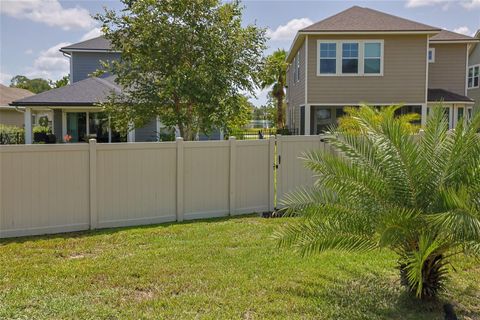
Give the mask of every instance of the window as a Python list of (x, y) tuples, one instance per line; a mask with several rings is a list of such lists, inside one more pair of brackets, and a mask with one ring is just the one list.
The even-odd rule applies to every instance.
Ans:
[(434, 63), (435, 61), (435, 48), (429, 48), (428, 53), (428, 62), (430, 63)]
[(294, 56), (293, 65), (293, 82), (295, 83), (300, 81), (300, 62), (299, 51), (295, 57)]
[(342, 73), (345, 74), (357, 74), (358, 72), (358, 48), (359, 44), (357, 43), (343, 43), (342, 46)]
[(382, 51), (380, 42), (366, 42), (364, 45), (364, 74), (381, 74), (381, 61)]
[(319, 47), (320, 53), (319, 72), (321, 74), (336, 74), (336, 43), (320, 43), (320, 49)]
[(383, 52), (384, 41), (380, 39), (378, 40), (317, 40), (317, 76), (340, 76), (344, 75), (349, 76), (382, 76), (384, 67)]
[(475, 66), (470, 66), (468, 70), (468, 88), (479, 88), (480, 69), (480, 65), (473, 65)]

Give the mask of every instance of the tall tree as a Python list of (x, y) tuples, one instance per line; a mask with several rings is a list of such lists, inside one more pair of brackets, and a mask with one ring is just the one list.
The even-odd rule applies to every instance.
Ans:
[(51, 89), (51, 87), (49, 81), (41, 78), (30, 79), (25, 76), (21, 75), (17, 75), (11, 79), (11, 82), (10, 87), (13, 87), (25, 89), (30, 91), (34, 93), (40, 93)]
[(70, 80), (70, 76), (69, 74), (62, 77), (62, 78), (56, 81), (51, 81), (51, 87), (54, 88), (59, 88), (68, 85)]
[(285, 111), (284, 104), (286, 80), (286, 72), (287, 68), (286, 57), (286, 51), (282, 49), (278, 49), (273, 53), (267, 57), (266, 57), (263, 69), (261, 75), (261, 83), (263, 89), (271, 87), (270, 95), (275, 98), (276, 102), (277, 112), (276, 124), (277, 128), (283, 128), (285, 125)]
[(249, 93), (253, 94), (259, 83), (258, 75), (261, 67), (262, 53), (265, 47), (265, 31), (254, 25), (242, 26), (242, 9), (238, 1), (223, 3), (219, 0), (150, 0), (138, 1), (122, 0), (125, 7), (120, 13), (109, 9), (95, 17), (102, 23), (102, 29), (107, 39), (111, 41), (113, 48), (121, 52), (121, 59), (106, 66), (107, 70), (116, 76), (116, 80), (124, 89), (122, 94), (112, 94), (103, 107), (111, 114), (113, 123), (117, 130), (125, 131), (130, 122), (139, 127), (157, 116), (165, 126), (177, 126), (182, 136), (187, 140), (193, 139), (198, 131), (207, 133), (216, 128), (225, 128), (231, 119), (237, 117), (242, 107), (242, 93)]
[(480, 111), (470, 122), (460, 121), (454, 131), (448, 131), (448, 119), (444, 118), (443, 107), (437, 106), (433, 111), (424, 131), (419, 137), (415, 137), (401, 119), (394, 117), (395, 108), (390, 108), (379, 118), (379, 110), (366, 107), (357, 114), (355, 127), (361, 134), (352, 133), (348, 130), (334, 132), (327, 141), (337, 153), (333, 154), (317, 151), (305, 155), (306, 164), (315, 174), (317, 180), (313, 188), (292, 193), (283, 200), (289, 212), (304, 217), (297, 223), (291, 224), (276, 234), (282, 244), (294, 246), (306, 254), (328, 250), (362, 251), (385, 247), (389, 248), (398, 254), (401, 282), (418, 298), (435, 298), (444, 285), (452, 255), (471, 254), (480, 256), (480, 137), (477, 132), (480, 128)]

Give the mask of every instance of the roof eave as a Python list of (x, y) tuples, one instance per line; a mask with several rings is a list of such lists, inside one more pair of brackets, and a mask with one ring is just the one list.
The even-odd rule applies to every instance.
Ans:
[(429, 40), (429, 43), (438, 44), (446, 44), (463, 43), (476, 43), (480, 42), (480, 40), (472, 39), (464, 39), (460, 40)]
[(17, 102), (13, 102), (8, 105), (12, 106), (33, 107), (37, 106), (42, 107), (49, 106), (53, 107), (57, 106), (66, 106), (70, 107), (75, 106), (82, 107), (95, 106), (99, 103), (102, 103), (100, 102), (23, 102), (19, 101)]
[(62, 48), (58, 51), (65, 53), (70, 54), (73, 52), (99, 52), (116, 53), (121, 53), (121, 51), (112, 50), (108, 49), (68, 49)]

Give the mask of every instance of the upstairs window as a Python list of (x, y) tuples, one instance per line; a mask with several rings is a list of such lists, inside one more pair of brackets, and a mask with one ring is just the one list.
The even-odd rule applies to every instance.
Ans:
[(293, 82), (296, 83), (300, 81), (300, 62), (299, 51), (294, 58), (293, 63)]
[(336, 47), (336, 43), (320, 43), (319, 52), (320, 59), (319, 66), (319, 74), (336, 74), (336, 51), (337, 51)]
[(300, 58), (299, 53), (297, 53), (296, 66), (295, 65), (297, 78), (296, 81), (299, 82), (300, 80)]
[(359, 44), (357, 43), (343, 43), (342, 46), (342, 73), (345, 74), (359, 74), (358, 69), (359, 71), (358, 64), (358, 57), (359, 49), (358, 51)]
[(382, 50), (380, 42), (365, 42), (364, 47), (364, 74), (381, 74), (381, 64)]
[(428, 62), (430, 63), (434, 63), (435, 61), (435, 48), (429, 48), (428, 53)]
[(480, 64), (478, 65), (470, 66), (468, 70), (468, 87), (469, 89), (474, 88), (479, 88), (480, 68)]

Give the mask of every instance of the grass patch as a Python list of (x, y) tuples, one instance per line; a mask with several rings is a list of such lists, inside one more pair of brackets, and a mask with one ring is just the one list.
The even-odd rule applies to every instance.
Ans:
[[(68, 319), (156, 319), (160, 318), (203, 319), (252, 319), (269, 318), (336, 319), (443, 319), (442, 306), (434, 304), (426, 306), (420, 305), (406, 296), (399, 282), (395, 266), (396, 256), (387, 250), (366, 254), (348, 254), (335, 252), (302, 258), (290, 250), (278, 250), (270, 237), (274, 229), (289, 220), (283, 219), (264, 219), (256, 217), (211, 220), (50, 236), (0, 240), (0, 318)], [(453, 303), (458, 314), (465, 319), (480, 319), (480, 267), (477, 260), (463, 258), (455, 262), (456, 272), (452, 273), (449, 289), (441, 298)]]

